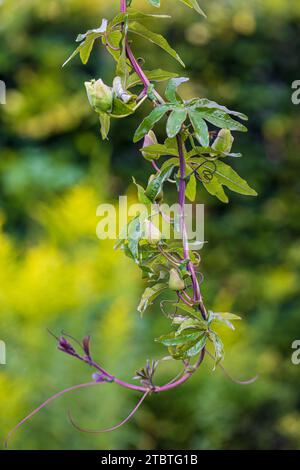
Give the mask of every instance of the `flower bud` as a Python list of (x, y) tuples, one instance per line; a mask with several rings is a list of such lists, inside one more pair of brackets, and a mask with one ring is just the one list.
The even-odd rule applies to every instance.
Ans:
[(172, 290), (179, 291), (184, 289), (185, 288), (185, 284), (183, 280), (180, 276), (178, 272), (175, 268), (172, 268), (170, 271), (169, 284), (169, 288)]
[(151, 244), (156, 244), (161, 240), (162, 236), (162, 235), (160, 231), (153, 223), (148, 220), (145, 220), (144, 223), (144, 238)]
[[(155, 133), (151, 130), (145, 135), (145, 136), (143, 144), (143, 148), (145, 148), (149, 146), (154, 145), (158, 143), (157, 140)], [(148, 154), (146, 151), (142, 151), (142, 155), (147, 159), (153, 159), (156, 157), (152, 154)]]
[(88, 82), (85, 82), (85, 85), (89, 101), (91, 105), (96, 112), (107, 112), (111, 110), (113, 103), (113, 90), (109, 86), (105, 85), (103, 81), (100, 79), (96, 81), (92, 80)]
[(214, 142), (213, 143), (212, 148), (219, 152), (224, 153), (229, 153), (231, 150), (234, 139), (229, 129), (221, 129), (218, 134)]

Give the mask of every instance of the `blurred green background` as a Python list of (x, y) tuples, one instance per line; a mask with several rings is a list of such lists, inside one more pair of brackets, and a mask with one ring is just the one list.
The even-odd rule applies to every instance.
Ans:
[[(234, 166), (260, 194), (256, 199), (230, 193), (230, 205), (223, 205), (199, 188), (197, 200), (206, 204), (206, 245), (202, 252), (205, 280), (203, 290), (206, 302), (211, 308), (242, 314), (243, 320), (235, 333), (224, 333), (226, 350), (225, 366), (234, 376), (244, 379), (260, 373), (259, 381), (247, 387), (235, 385), (226, 379), (220, 370), (213, 372), (209, 357), (194, 378), (174, 391), (148, 399), (130, 424), (113, 433), (101, 435), (80, 434), (68, 423), (67, 410), (71, 409), (78, 422), (86, 427), (101, 428), (113, 425), (126, 416), (137, 401), (137, 395), (108, 384), (73, 393), (53, 403), (18, 431), (11, 444), (16, 449), (279, 449), (300, 448), (300, 368), (291, 363), (291, 343), (300, 337), (299, 293), (300, 241), (299, 171), (300, 125), (299, 108), (291, 103), (291, 83), (300, 77), (299, 63), (300, 41), (300, 0), (201, 0), (209, 19), (204, 19), (174, 0), (162, 0), (162, 12), (172, 14), (172, 20), (151, 22), (154, 30), (164, 32), (186, 62), (187, 70), (183, 72), (165, 53), (141, 39), (135, 43), (135, 52), (146, 59), (147, 68), (163, 67), (191, 77), (191, 82), (183, 88), (186, 97), (204, 96), (250, 115), (249, 134), (237, 136), (234, 151), (242, 151), (244, 158), (234, 161)], [(56, 350), (55, 342), (45, 329), (59, 333), (63, 329), (78, 337), (92, 333), (94, 354), (105, 367), (125, 380), (131, 378), (147, 357), (162, 357), (166, 350), (152, 341), (154, 337), (168, 330), (168, 323), (155, 306), (141, 321), (136, 308), (143, 286), (138, 269), (119, 252), (113, 252), (113, 242), (102, 242), (96, 239), (96, 208), (102, 202), (116, 202), (119, 194), (133, 193), (131, 174), (143, 184), (151, 171), (130, 140), (145, 109), (123, 121), (114, 121), (109, 142), (101, 143), (96, 116), (89, 107), (83, 84), (85, 80), (100, 77), (111, 83), (114, 62), (104, 50), (96, 48), (88, 65), (82, 66), (78, 57), (63, 70), (60, 66), (73, 50), (77, 33), (99, 26), (102, 16), (110, 18), (118, 11), (118, 1), (83, 0), (3, 0), (1, 4), (1, 23), (0, 78), (7, 83), (7, 104), (0, 107), (0, 228), (0, 338), (7, 344), (7, 366), (0, 366), (0, 440), (24, 416), (47, 397), (61, 389), (90, 379), (90, 370)], [(176, 373), (180, 365), (164, 363), (160, 377), (161, 383)], [(133, 7), (151, 11), (145, 0), (134, 0)]]

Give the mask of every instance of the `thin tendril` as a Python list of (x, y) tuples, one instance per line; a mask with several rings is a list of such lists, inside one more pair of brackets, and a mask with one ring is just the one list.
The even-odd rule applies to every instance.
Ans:
[(92, 386), (97, 385), (99, 385), (99, 382), (89, 382), (87, 383), (79, 384), (68, 388), (61, 391), (57, 393), (49, 398), (38, 407), (29, 414), (16, 425), (9, 433), (5, 441), (5, 447), (8, 447), (8, 443), (11, 437), (17, 430), (20, 427), (32, 417), (51, 402), (63, 395), (74, 390)]
[(150, 392), (150, 390), (147, 390), (134, 408), (126, 418), (119, 423), (112, 427), (106, 429), (100, 430), (96, 430), (86, 429), (81, 427), (76, 424), (71, 414), (70, 410), (68, 410), (68, 416), (71, 423), (78, 431), (82, 432), (95, 434), (102, 433), (111, 432), (119, 428), (127, 423), (134, 415), (138, 410), (141, 405)]
[[(250, 379), (243, 381), (233, 378), (224, 367), (219, 362), (218, 367), (221, 369), (225, 376), (233, 382), (239, 385), (249, 385), (257, 381), (259, 377), (259, 375), (257, 375)], [(212, 359), (215, 360), (214, 356), (208, 351), (206, 351), (207, 355)]]

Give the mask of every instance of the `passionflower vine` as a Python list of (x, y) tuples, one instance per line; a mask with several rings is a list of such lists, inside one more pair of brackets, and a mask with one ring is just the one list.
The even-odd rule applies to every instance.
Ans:
[[(122, 380), (107, 371), (92, 357), (89, 335), (80, 342), (66, 334), (56, 337), (58, 349), (93, 369), (92, 381), (69, 387), (51, 397), (21, 421), (11, 432), (9, 436), (50, 402), (71, 391), (92, 386), (107, 386), (112, 383), (141, 395), (137, 404), (127, 417), (115, 426), (104, 430), (90, 430), (79, 427), (70, 414), (71, 423), (79, 430), (89, 432), (107, 432), (117, 429), (129, 421), (148, 396), (172, 390), (186, 382), (199, 369), (206, 355), (229, 376), (221, 363), (224, 356), (223, 342), (215, 328), (215, 322), (232, 328), (231, 322), (240, 319), (236, 314), (207, 311), (201, 289), (203, 276), (198, 270), (201, 259), (189, 243), (185, 218), (185, 199), (195, 202), (197, 183), (223, 202), (229, 202), (224, 187), (245, 195), (255, 196), (256, 192), (236, 172), (232, 167), (224, 162), (225, 157), (238, 156), (230, 153), (234, 139), (230, 131), (246, 132), (246, 127), (236, 119), (247, 120), (246, 116), (205, 98), (197, 98), (187, 101), (181, 98), (177, 91), (178, 87), (189, 79), (160, 69), (145, 73), (132, 51), (128, 34), (136, 34), (150, 39), (184, 66), (180, 57), (163, 37), (148, 31), (139, 21), (148, 16), (128, 9), (132, 1), (120, 0), (120, 13), (109, 22), (105, 20), (100, 28), (91, 30), (79, 37), (80, 44), (70, 58), (80, 54), (83, 64), (87, 62), (95, 41), (99, 38), (116, 61), (116, 73), (111, 86), (106, 85), (102, 79), (87, 81), (85, 85), (89, 101), (100, 120), (102, 139), (108, 138), (111, 118), (121, 118), (131, 115), (148, 98), (152, 105), (151, 112), (142, 120), (133, 137), (134, 142), (144, 141), (140, 151), (146, 160), (150, 160), (155, 171), (150, 177), (146, 189), (137, 184), (139, 201), (145, 204), (155, 204), (161, 216), (164, 184), (174, 184), (178, 194), (181, 241), (165, 240), (157, 227), (147, 218), (142, 224), (137, 216), (129, 222), (127, 232), (132, 235), (118, 241), (117, 246), (122, 248), (125, 254), (139, 266), (148, 283), (137, 309), (143, 314), (159, 295), (168, 290), (175, 298), (161, 301), (161, 311), (171, 320), (172, 331), (155, 340), (167, 347), (171, 358), (182, 363), (182, 369), (176, 377), (163, 385), (158, 385), (155, 380), (155, 372), (162, 361), (150, 361), (134, 375), (139, 384)], [(159, 144), (153, 130), (154, 126), (164, 117), (166, 121), (164, 142)], [(168, 80), (163, 98), (158, 92), (152, 82)], [(186, 2), (199, 13), (203, 13), (197, 2)], [(215, 131), (209, 129), (210, 124), (220, 129), (216, 139), (212, 141)], [(143, 87), (137, 95), (131, 93), (131, 87)], [(246, 384), (254, 382), (256, 378), (237, 383)], [(175, 221), (170, 219), (171, 228), (175, 230)], [(159, 2), (148, 1), (153, 5), (159, 6)], [(163, 157), (163, 162), (158, 164), (159, 157)], [(168, 312), (165, 308), (166, 304), (171, 307)], [(210, 179), (204, 177), (209, 171)], [(212, 173), (210, 163), (215, 169)]]

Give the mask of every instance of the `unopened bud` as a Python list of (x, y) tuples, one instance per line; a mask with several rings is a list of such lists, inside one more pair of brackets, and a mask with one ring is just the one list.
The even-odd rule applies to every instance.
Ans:
[(185, 288), (185, 284), (183, 280), (180, 276), (178, 272), (175, 268), (172, 268), (170, 271), (169, 283), (169, 287), (171, 290), (180, 291), (184, 289)]
[(112, 88), (104, 84), (104, 82), (100, 79), (96, 81), (92, 80), (88, 82), (85, 82), (85, 85), (89, 101), (91, 105), (96, 112), (107, 112), (112, 109), (113, 101), (113, 92)]
[(152, 154), (148, 154), (146, 150), (146, 147), (158, 144), (157, 139), (155, 134), (151, 129), (145, 136), (143, 144), (143, 148), (145, 148), (145, 152), (143, 149), (142, 154), (146, 159), (152, 159), (156, 157)]
[(229, 153), (231, 150), (234, 139), (229, 129), (221, 129), (218, 134), (214, 142), (213, 143), (212, 148), (216, 150), (218, 152), (225, 153)]

